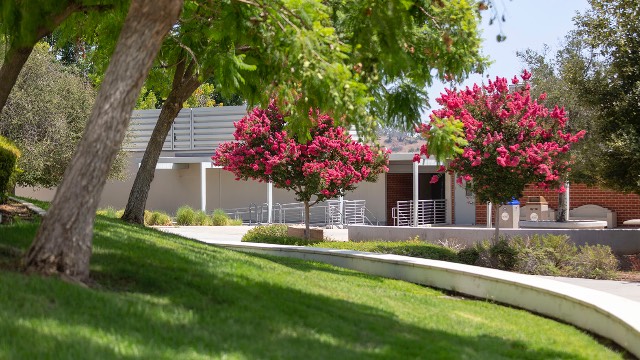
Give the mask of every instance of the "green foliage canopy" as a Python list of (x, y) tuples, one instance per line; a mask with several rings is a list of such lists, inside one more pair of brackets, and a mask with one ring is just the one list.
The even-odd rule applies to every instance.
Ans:
[(16, 147), (14, 143), (2, 136), (0, 136), (0, 203), (3, 203), (5, 199), (5, 194), (10, 193), (15, 185), (16, 179), (21, 170), (18, 167), (18, 161), (21, 155), (21, 151)]
[[(18, 184), (25, 186), (54, 187), (58, 185), (82, 135), (95, 98), (95, 91), (82, 75), (56, 61), (53, 55), (49, 53), (47, 44), (42, 43), (37, 45), (24, 67), (0, 117), (0, 134), (14, 141), (24, 151), (18, 165), (24, 170), (18, 178)], [(123, 152), (117, 160), (112, 171), (112, 176), (121, 177), (125, 161)]]
[[(308, 139), (310, 126), (307, 112), (310, 107), (331, 112), (340, 125), (354, 124), (365, 136), (372, 137), (377, 124), (381, 122), (409, 127), (420, 119), (420, 110), (427, 105), (427, 95), (424, 90), (435, 79), (462, 79), (472, 72), (481, 71), (487, 60), (479, 54), (480, 40), (477, 29), (478, 7), (472, 3), (460, 0), (445, 2), (393, 0), (382, 3), (370, 0), (349, 1), (291, 0), (269, 1), (213, 1), (190, 0), (186, 2), (180, 20), (166, 39), (146, 86), (163, 100), (170, 91), (176, 65), (182, 61), (192, 62), (200, 82), (210, 82), (223, 98), (238, 94), (251, 105), (267, 106), (271, 97), (279, 98), (279, 107), (289, 114), (288, 123), (292, 133), (303, 139)], [(116, 39), (109, 35), (102, 35), (88, 40), (99, 45), (93, 59), (97, 67), (105, 65)], [(96, 34), (115, 34), (120, 26), (113, 13), (95, 30)], [(82, 23), (82, 14), (77, 14), (75, 24)]]
[(576, 31), (571, 34), (566, 46), (561, 53), (558, 77), (562, 82), (568, 84), (576, 98), (576, 107), (570, 107), (583, 113), (573, 118), (582, 123), (590, 123), (593, 128), (593, 136), (588, 139), (589, 147), (585, 148), (582, 168), (594, 183), (619, 191), (640, 193), (640, 24), (637, 19), (640, 15), (640, 3), (632, 0), (590, 0), (591, 9), (577, 16), (575, 20)]

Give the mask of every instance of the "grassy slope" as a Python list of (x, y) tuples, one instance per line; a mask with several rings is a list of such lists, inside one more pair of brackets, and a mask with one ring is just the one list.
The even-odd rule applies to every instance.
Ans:
[[(116, 220), (99, 217), (96, 226), (92, 274), (98, 285), (96, 289), (83, 288), (54, 279), (0, 271), (0, 358), (242, 358), (371, 359), (384, 358), (493, 359), (502, 358), (535, 359), (550, 358), (571, 359), (620, 358), (577, 329), (521, 311), (484, 302), (451, 298), (438, 291), (404, 282), (374, 277), (327, 265), (290, 259), (253, 256), (204, 245), (149, 229), (126, 225)], [(0, 263), (7, 262), (8, 246), (26, 249), (35, 232), (36, 225), (24, 225), (0, 228)]]

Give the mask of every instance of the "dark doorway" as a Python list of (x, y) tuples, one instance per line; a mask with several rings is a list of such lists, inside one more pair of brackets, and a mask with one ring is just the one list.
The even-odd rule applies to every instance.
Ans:
[(440, 174), (438, 182), (431, 184), (430, 181), (432, 177), (437, 174), (426, 174), (419, 174), (419, 200), (434, 200), (445, 199), (444, 175)]

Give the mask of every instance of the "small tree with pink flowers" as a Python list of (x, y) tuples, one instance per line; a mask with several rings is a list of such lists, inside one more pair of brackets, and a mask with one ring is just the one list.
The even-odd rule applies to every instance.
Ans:
[[(456, 182), (461, 185), (465, 180), (467, 188), (474, 192), (480, 202), (490, 201), (497, 205), (505, 203), (513, 197), (519, 198), (529, 183), (541, 188), (564, 192), (563, 178), (570, 169), (571, 160), (567, 153), (572, 145), (584, 136), (585, 130), (572, 134), (565, 131), (567, 120), (564, 109), (557, 106), (551, 109), (544, 106), (545, 93), (537, 99), (531, 98), (528, 80), (531, 74), (525, 71), (522, 76), (523, 84), (516, 76), (511, 80), (514, 90), (510, 92), (508, 79), (498, 77), (484, 85), (458, 91), (447, 89), (437, 100), (443, 108), (433, 111), (430, 124), (422, 124), (418, 130), (428, 141), (420, 150), (421, 155), (433, 154), (440, 158), (449, 157), (449, 161), (439, 169), (457, 175)], [(498, 214), (496, 210), (496, 226), (495, 241), (499, 238)]]
[(388, 151), (354, 141), (346, 130), (341, 127), (336, 127), (332, 118), (315, 110), (309, 110), (309, 117), (313, 125), (310, 131), (310, 139), (304, 144), (287, 133), (285, 115), (280, 112), (273, 101), (267, 109), (256, 108), (235, 124), (235, 141), (221, 144), (212, 158), (214, 163), (235, 174), (238, 180), (254, 179), (263, 182), (272, 181), (275, 187), (293, 191), (296, 195), (296, 200), (305, 203), (305, 238), (309, 238), (309, 208), (319, 202), (342, 195), (355, 189), (358, 183), (364, 181), (375, 181), (378, 175), (388, 170)]

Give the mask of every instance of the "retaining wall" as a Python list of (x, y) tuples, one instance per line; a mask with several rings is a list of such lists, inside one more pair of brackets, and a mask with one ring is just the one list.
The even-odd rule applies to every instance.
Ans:
[(245, 243), (219, 244), (230, 249), (260, 254), (290, 257), (313, 261), (318, 261), (375, 275), (398, 279), (504, 303), (558, 319), (612, 340), (636, 356), (640, 358), (640, 314), (637, 310), (638, 303), (615, 295), (539, 277), (440, 261), (385, 254), (374, 254), (355, 251), (266, 244)]

